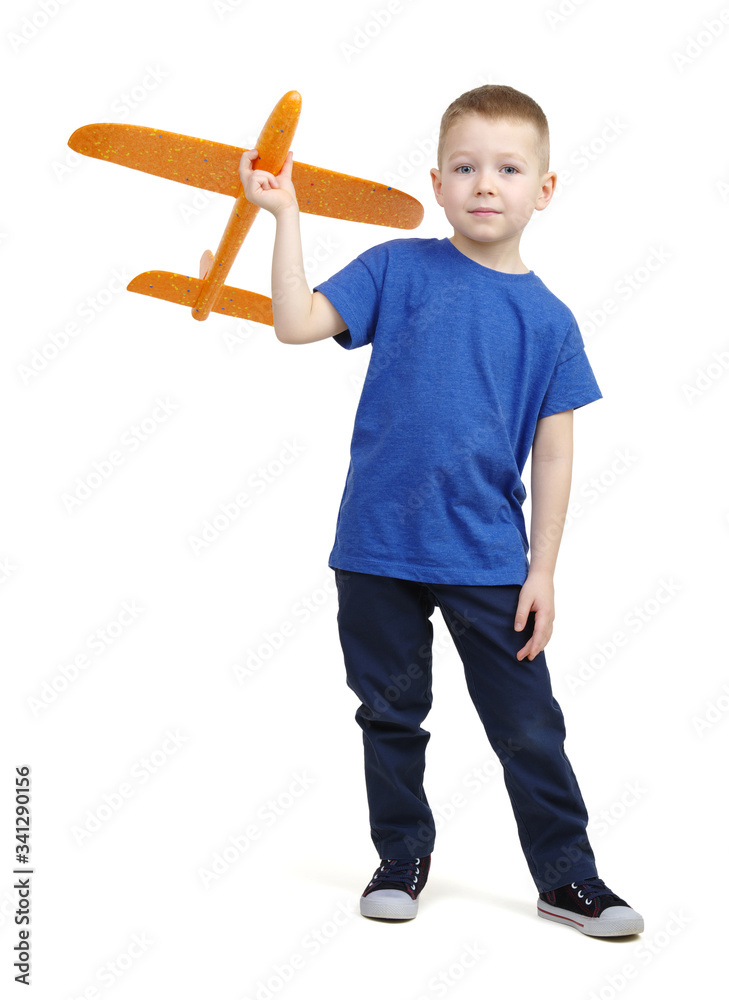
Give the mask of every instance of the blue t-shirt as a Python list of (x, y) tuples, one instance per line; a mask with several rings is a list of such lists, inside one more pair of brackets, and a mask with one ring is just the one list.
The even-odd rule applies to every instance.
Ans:
[(602, 399), (574, 315), (532, 271), (517, 275), (487, 268), (463, 254), (448, 239), (402, 238), (375, 245), (314, 289), (327, 297), (349, 327), (333, 338), (346, 350), (372, 344), (370, 359), (355, 418), (347, 476), (328, 566), (431, 583), (485, 585), (524, 584), (528, 570), (528, 542), (522, 508), (527, 493), (520, 478), (533, 442), (537, 419)]

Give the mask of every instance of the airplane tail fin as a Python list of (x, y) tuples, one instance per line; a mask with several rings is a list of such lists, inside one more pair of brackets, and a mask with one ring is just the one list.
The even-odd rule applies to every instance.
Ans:
[(211, 250), (206, 250), (201, 257), (199, 268), (199, 275), (200, 279), (204, 279), (207, 275), (215, 258)]
[[(166, 271), (147, 271), (133, 278), (127, 287), (127, 290), (147, 295), (190, 307), (195, 317), (195, 306), (203, 285), (203, 280), (194, 277)], [(273, 319), (271, 299), (259, 294), (224, 284), (213, 308), (214, 312), (233, 317), (245, 319), (273, 326)]]

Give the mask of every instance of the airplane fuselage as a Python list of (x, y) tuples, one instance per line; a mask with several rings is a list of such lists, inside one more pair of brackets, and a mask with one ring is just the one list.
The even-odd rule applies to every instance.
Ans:
[[(241, 182), (240, 190), (219, 245), (210, 262), (207, 250), (201, 261), (200, 277), (204, 279), (201, 291), (192, 312), (194, 318), (201, 321), (207, 319), (214, 307), (238, 252), (260, 209), (246, 200)], [(265, 124), (254, 148), (258, 150), (259, 157), (254, 163), (255, 167), (277, 175), (283, 166), (298, 123), (301, 107), (301, 95), (296, 91), (289, 91), (279, 100)]]

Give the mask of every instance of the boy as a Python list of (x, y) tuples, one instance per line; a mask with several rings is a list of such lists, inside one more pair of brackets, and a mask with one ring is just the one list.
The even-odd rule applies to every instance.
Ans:
[[(301, 344), (332, 337), (345, 349), (373, 345), (355, 421), (349, 468), (328, 565), (334, 570), (339, 598), (338, 625), (349, 686), (362, 701), (354, 717), (362, 729), (371, 836), (382, 862), (359, 900), (362, 915), (384, 919), (411, 919), (429, 872), (436, 829), (422, 784), (429, 733), (420, 727), (431, 706), (432, 612), (438, 605), (464, 665), (469, 693), (501, 763), (526, 861), (539, 893), (538, 914), (593, 936), (618, 937), (643, 931), (643, 918), (599, 879), (586, 831), (588, 815), (564, 747), (564, 719), (552, 692), (544, 652), (554, 621), (553, 576), (571, 485), (573, 410), (601, 398), (573, 313), (522, 263), (518, 244), (532, 213), (549, 205), (557, 175), (549, 170), (549, 132), (543, 111), (532, 99), (508, 86), (486, 85), (461, 95), (442, 116), (436, 168), (431, 169), (435, 197), (455, 231), (450, 239), (395, 239), (369, 249), (310, 293), (304, 275), (296, 195), (291, 181), (292, 151), (278, 176), (251, 168), (258, 151), (246, 151), (239, 166), (246, 198), (276, 216), (272, 285), (274, 329), (280, 342)], [(532, 449), (532, 562), (521, 508), (526, 495), (520, 475)]]

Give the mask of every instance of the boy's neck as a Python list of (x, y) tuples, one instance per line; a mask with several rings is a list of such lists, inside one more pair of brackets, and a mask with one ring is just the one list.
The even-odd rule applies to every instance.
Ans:
[(490, 244), (482, 243), (470, 239), (455, 230), (453, 236), (448, 239), (456, 248), (466, 256), (478, 263), (493, 270), (518, 274), (529, 273), (530, 269), (525, 266), (520, 258), (518, 242), (514, 245), (498, 243)]

